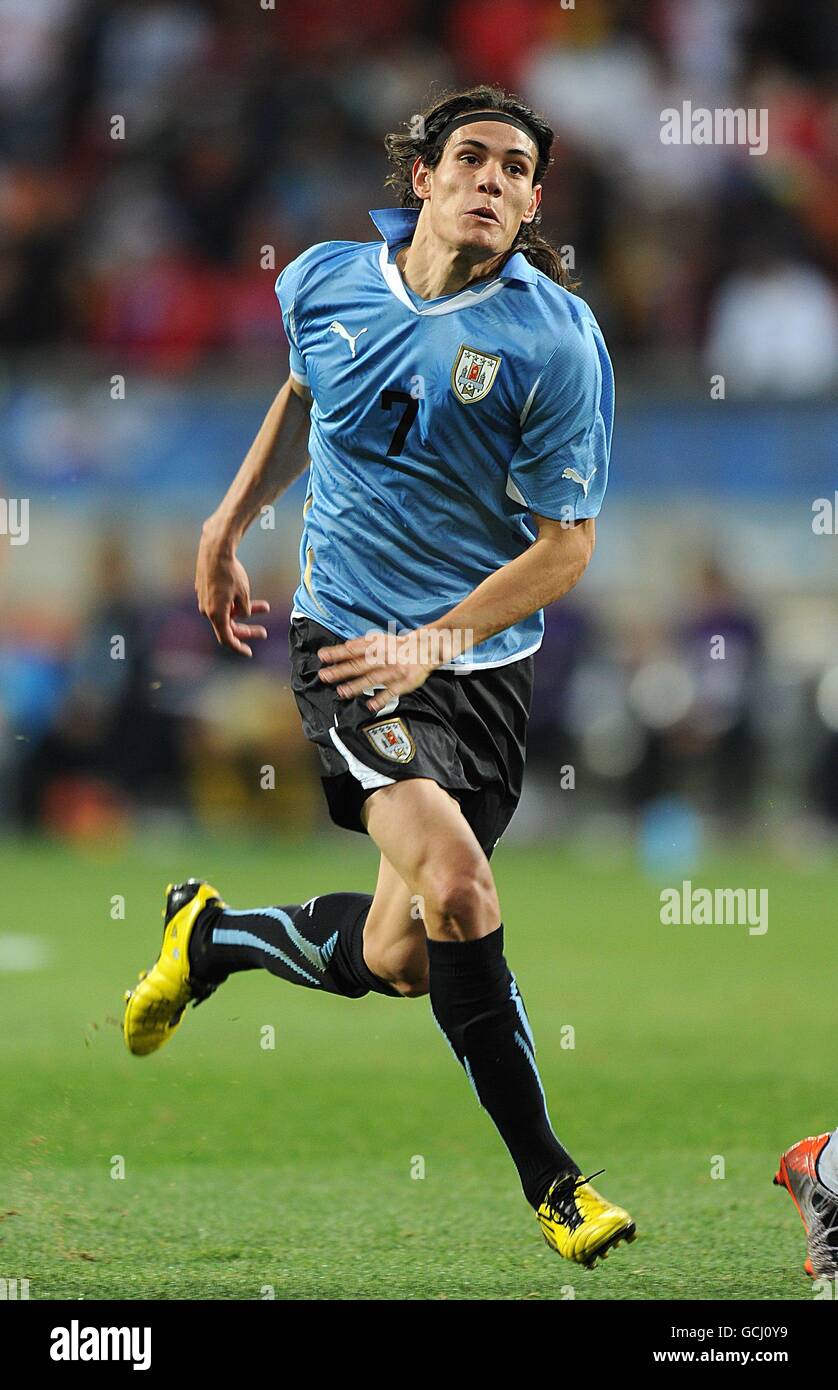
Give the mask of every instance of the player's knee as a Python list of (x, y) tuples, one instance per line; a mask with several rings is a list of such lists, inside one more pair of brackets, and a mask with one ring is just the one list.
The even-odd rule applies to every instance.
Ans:
[(406, 998), (420, 997), (429, 993), (428, 963), (427, 950), (424, 939), (394, 944), (378, 950), (373, 943), (365, 947), (365, 962), (374, 973), (398, 990)]
[(407, 979), (401, 979), (393, 981), (393, 985), (404, 998), (416, 998), (426, 996), (429, 992), (429, 978), (427, 967), (422, 975)]
[(488, 921), (497, 925), (499, 918), (499, 906), (495, 887), (488, 861), (481, 862), (476, 858), (461, 866), (455, 864), (440, 866), (430, 875), (428, 889), (425, 895), (425, 922), (436, 929), (435, 933), (456, 941), (483, 929)]
[(398, 958), (391, 963), (389, 981), (403, 997), (410, 998), (421, 997), (429, 993), (429, 970), (427, 952), (423, 942), (421, 955), (417, 952), (408, 957)]

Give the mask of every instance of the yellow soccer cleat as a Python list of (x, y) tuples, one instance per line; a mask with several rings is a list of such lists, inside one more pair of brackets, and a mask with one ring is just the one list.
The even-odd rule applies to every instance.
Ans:
[(138, 985), (125, 993), (124, 1036), (127, 1047), (134, 1055), (143, 1056), (159, 1049), (172, 1035), (180, 1023), (187, 1004), (192, 1000), (196, 1004), (207, 998), (218, 986), (201, 983), (189, 977), (188, 945), (195, 922), (208, 904), (215, 903), (220, 907), (225, 906), (216, 889), (204, 882), (192, 878), (185, 883), (167, 886), (165, 906), (161, 914), (165, 925), (160, 955), (151, 970), (141, 972)]
[(636, 1239), (636, 1226), (626, 1211), (607, 1202), (590, 1184), (590, 1178), (570, 1173), (556, 1178), (535, 1214), (548, 1246), (564, 1257), (592, 1269), (598, 1258), (606, 1259), (606, 1252), (624, 1240), (630, 1243)]

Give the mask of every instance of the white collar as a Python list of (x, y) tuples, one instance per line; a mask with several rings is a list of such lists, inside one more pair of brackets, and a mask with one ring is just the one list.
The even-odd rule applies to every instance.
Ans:
[(411, 311), (424, 317), (448, 313), (480, 303), (501, 291), (506, 280), (518, 280), (533, 284), (537, 278), (537, 271), (521, 252), (516, 252), (504, 265), (498, 275), (483, 288), (467, 288), (443, 303), (424, 308), (415, 305), (406, 290), (398, 265), (389, 259), (390, 250), (396, 245), (412, 239), (420, 210), (413, 208), (386, 208), (369, 211), (369, 215), (384, 239), (379, 258), (381, 271), (390, 291)]

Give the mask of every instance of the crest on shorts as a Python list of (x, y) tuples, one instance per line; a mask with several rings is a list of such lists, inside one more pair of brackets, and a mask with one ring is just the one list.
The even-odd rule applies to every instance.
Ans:
[(451, 380), (454, 390), (459, 399), (465, 403), (472, 403), (484, 398), (490, 390), (494, 382), (501, 360), (500, 356), (482, 352), (462, 343), (452, 369)]
[(415, 744), (402, 719), (398, 718), (378, 722), (365, 727), (363, 731), (375, 749), (381, 756), (397, 762), (404, 763), (411, 761), (416, 751)]

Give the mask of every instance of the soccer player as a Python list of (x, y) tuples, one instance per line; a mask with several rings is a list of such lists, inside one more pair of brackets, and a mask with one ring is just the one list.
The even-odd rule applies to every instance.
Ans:
[(805, 1138), (787, 1149), (781, 1157), (773, 1184), (785, 1187), (795, 1204), (803, 1222), (807, 1239), (807, 1257), (803, 1267), (810, 1277), (832, 1277), (838, 1274), (838, 1129), (834, 1132)]
[(198, 601), (221, 643), (249, 657), (268, 604), (254, 598), (235, 550), (248, 524), (310, 464), (300, 556), (302, 574), (291, 617), (292, 684), (305, 733), (318, 748), (329, 813), (338, 825), (370, 835), (382, 854), (375, 892), (318, 895), (304, 903), (231, 910), (210, 885), (192, 880), (167, 890), (161, 958), (127, 998), (125, 1042), (137, 1055), (154, 1051), (173, 1034), (189, 1001), (201, 1002), (233, 972), (261, 967), (294, 984), (355, 999), (371, 991), (399, 998), (429, 995), (433, 1017), (508, 1149), (549, 1246), (587, 1267), (636, 1230), (628, 1213), (599, 1196), (552, 1129), (521, 992), (506, 960), (501, 912), (489, 860), (520, 799), (535, 653), (543, 636), (543, 606), (565, 596), (586, 570), (606, 484), (613, 415), (613, 373), (598, 325), (586, 304), (567, 289), (559, 254), (536, 230), (554, 133), (542, 117), (498, 87), (480, 86), (444, 96), (386, 143), (401, 206), (370, 212), (382, 242), (318, 242), (284, 268), (276, 287), (290, 348), (290, 372), (219, 509), (204, 523), (195, 578)]

